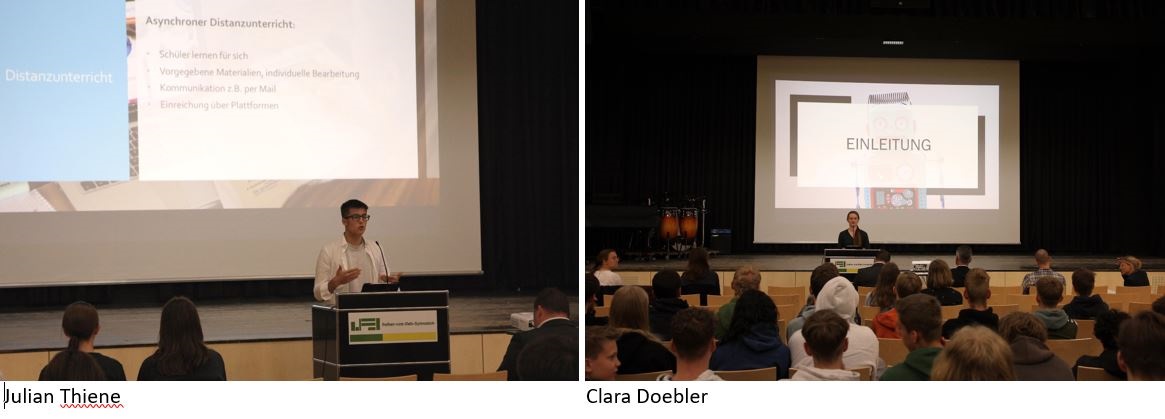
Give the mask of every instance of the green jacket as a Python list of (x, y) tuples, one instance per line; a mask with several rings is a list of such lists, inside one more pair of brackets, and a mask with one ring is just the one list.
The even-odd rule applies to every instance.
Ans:
[(941, 351), (941, 348), (921, 348), (910, 352), (902, 363), (894, 366), (886, 370), (880, 378), (881, 381), (928, 381), (935, 360)]
[(732, 317), (737, 300), (736, 296), (727, 303), (721, 306), (717, 313), (717, 320), (715, 332), (716, 339), (723, 339), (731, 325)]

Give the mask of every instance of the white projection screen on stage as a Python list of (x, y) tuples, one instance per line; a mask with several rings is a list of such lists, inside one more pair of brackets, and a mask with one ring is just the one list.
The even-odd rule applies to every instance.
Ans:
[(414, 0), (212, 0), (170, 1), (48, 0), (0, 4), (0, 72), (0, 215), (0, 287), (291, 278), (311, 277), (319, 249), (342, 234), (339, 204), (354, 197), (371, 206), (366, 240), (380, 242), (394, 274), (481, 274), (478, 154), (475, 2), (471, 1)]
[(869, 233), (871, 243), (1019, 244), (1019, 63), (1012, 61), (760, 56), (757, 60), (755, 243), (836, 243), (838, 234), (847, 227), (846, 214), (853, 209), (861, 214), (860, 227)]

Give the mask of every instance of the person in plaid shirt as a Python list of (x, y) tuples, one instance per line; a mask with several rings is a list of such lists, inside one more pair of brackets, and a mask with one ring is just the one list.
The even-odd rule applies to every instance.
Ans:
[(1039, 249), (1035, 254), (1035, 259), (1038, 269), (1035, 271), (1026, 275), (1021, 284), (1022, 293), (1026, 295), (1030, 293), (1030, 288), (1035, 286), (1037, 281), (1043, 277), (1051, 277), (1056, 279), (1064, 286), (1066, 286), (1066, 280), (1064, 276), (1052, 270), (1051, 265), (1052, 259), (1048, 252), (1044, 249)]

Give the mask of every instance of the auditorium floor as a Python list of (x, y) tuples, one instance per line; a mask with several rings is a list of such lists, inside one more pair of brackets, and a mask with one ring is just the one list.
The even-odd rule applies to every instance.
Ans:
[[(295, 339), (307, 339), (311, 337), (311, 307), (315, 301), (200, 304), (198, 308), (206, 342), (232, 342)], [(450, 297), (450, 326), (452, 334), (502, 332), (510, 331), (510, 313), (533, 310), (533, 296)], [(0, 352), (62, 349), (67, 343), (61, 332), (61, 310), (9, 313), (0, 313)], [(101, 329), (96, 340), (97, 347), (150, 345), (157, 343), (160, 307), (140, 308), (99, 308)], [(577, 298), (572, 296), (572, 313), (577, 313)]]

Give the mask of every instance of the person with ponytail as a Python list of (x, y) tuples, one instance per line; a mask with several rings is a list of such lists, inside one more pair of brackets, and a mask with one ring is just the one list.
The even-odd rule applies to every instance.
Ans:
[(593, 274), (599, 281), (601, 286), (622, 286), (623, 282), (619, 274), (612, 271), (619, 265), (620, 258), (614, 249), (602, 249), (596, 258)]
[(158, 349), (143, 361), (137, 377), (138, 381), (172, 380), (191, 381), (226, 381), (225, 364), (220, 354), (205, 345), (199, 315), (193, 302), (185, 297), (174, 297), (164, 305), (161, 315)]
[[(122, 364), (113, 358), (94, 352), (94, 340), (100, 329), (98, 313), (94, 306), (86, 302), (80, 301), (67, 306), (63, 316), (62, 327), (64, 334), (69, 340), (67, 349), (57, 354), (48, 365), (41, 370), (40, 380), (96, 380), (125, 381), (126, 378)], [(98, 366), (95, 374), (92, 370), (94, 365)]]

